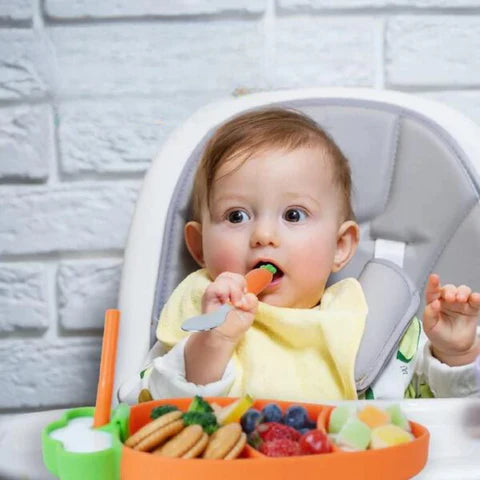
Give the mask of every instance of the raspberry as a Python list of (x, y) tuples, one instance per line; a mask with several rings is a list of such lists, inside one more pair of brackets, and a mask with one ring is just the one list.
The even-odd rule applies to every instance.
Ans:
[(299, 444), (295, 441), (291, 439), (287, 438), (276, 438), (278, 439), (271, 440), (264, 443), (260, 446), (260, 452), (267, 456), (272, 457), (281, 457), (299, 455), (300, 451)]
[(256, 430), (259, 434), (262, 440), (266, 442), (277, 439), (282, 439), (284, 438), (296, 441), (300, 438), (301, 434), (294, 429), (288, 426), (275, 422), (267, 422), (261, 424), (256, 427)]

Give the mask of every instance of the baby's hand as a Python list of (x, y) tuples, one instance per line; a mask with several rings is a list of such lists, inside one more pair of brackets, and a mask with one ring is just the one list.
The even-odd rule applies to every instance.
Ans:
[(212, 334), (218, 335), (224, 339), (232, 342), (237, 343), (253, 322), (258, 305), (258, 299), (253, 293), (247, 293), (245, 277), (236, 273), (224, 272), (217, 277), (207, 288), (202, 299), (202, 309), (203, 313), (208, 313), (217, 309), (225, 303), (229, 303), (236, 308), (228, 314), (224, 323), (218, 327), (212, 330)]
[(439, 275), (433, 274), (429, 276), (425, 293), (426, 299), (426, 305), (423, 316), (423, 324), (425, 333), (432, 343), (432, 353), (439, 360), (451, 366), (464, 365), (473, 362), (480, 353), (480, 342), (475, 335), (480, 308), (480, 293), (472, 292), (470, 288), (464, 285), (457, 287), (450, 284), (441, 287)]

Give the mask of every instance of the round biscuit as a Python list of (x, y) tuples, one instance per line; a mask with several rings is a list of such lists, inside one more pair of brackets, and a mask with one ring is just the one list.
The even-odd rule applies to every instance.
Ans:
[(182, 415), (182, 411), (173, 411), (167, 413), (156, 419), (148, 423), (132, 435), (125, 441), (125, 445), (132, 448), (158, 429), (165, 426), (169, 423), (179, 419)]
[(208, 434), (204, 433), (203, 434), (199, 441), (188, 451), (181, 457), (185, 459), (194, 458), (195, 458), (202, 454), (202, 453), (205, 449), (208, 443), (209, 439), (209, 438)]
[(183, 420), (179, 419), (164, 426), (158, 429), (149, 435), (136, 445), (134, 446), (134, 450), (141, 451), (150, 451), (159, 446), (163, 444), (164, 441), (173, 436), (179, 433), (184, 427)]
[(224, 458), (225, 460), (229, 460), (234, 459), (240, 455), (244, 448), (246, 444), (247, 438), (245, 433), (242, 433), (238, 441), (231, 450), (227, 454)]
[(163, 456), (175, 458), (181, 457), (188, 451), (202, 438), (203, 430), (201, 426), (194, 424), (186, 427), (179, 433), (169, 440), (162, 446), (154, 451), (153, 453)]
[(216, 459), (221, 459), (234, 447), (241, 435), (242, 431), (241, 427), (239, 423), (229, 423), (216, 431), (210, 438), (209, 443), (203, 454), (203, 458)]

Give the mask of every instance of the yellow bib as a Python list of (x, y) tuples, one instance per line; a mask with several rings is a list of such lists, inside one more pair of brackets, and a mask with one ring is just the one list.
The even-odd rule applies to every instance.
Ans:
[[(367, 312), (367, 306), (360, 284), (354, 278), (347, 278), (326, 289), (319, 306), (312, 309), (298, 309), (277, 307), (260, 302), (254, 322), (237, 346), (233, 356), (237, 374), (228, 396), (240, 396), (248, 393), (257, 398), (310, 402), (319, 402), (330, 400), (357, 399), (354, 376), (355, 359), (364, 329)], [(201, 302), (204, 291), (210, 282), (205, 269), (190, 274), (174, 291), (162, 311), (157, 330), (157, 338), (170, 348), (190, 333), (181, 330), (181, 324), (187, 319), (201, 313)]]

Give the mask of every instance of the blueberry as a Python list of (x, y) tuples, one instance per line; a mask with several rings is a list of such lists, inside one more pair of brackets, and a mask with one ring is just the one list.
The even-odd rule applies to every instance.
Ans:
[(274, 403), (269, 403), (262, 409), (263, 419), (264, 422), (273, 422), (282, 423), (283, 421), (283, 415), (281, 410), (279, 406)]
[(297, 431), (302, 435), (304, 435), (306, 433), (311, 431), (313, 429), (307, 427), (303, 428), (302, 428)]
[(305, 408), (301, 406), (297, 405), (293, 405), (286, 410), (284, 418), (284, 423), (289, 426), (293, 428), (298, 430), (302, 428), (306, 427), (308, 419), (308, 414)]
[(317, 423), (309, 418), (307, 418), (307, 420), (305, 424), (305, 427), (309, 429), (316, 429), (317, 427)]
[(243, 431), (248, 434), (252, 432), (256, 427), (260, 423), (264, 420), (261, 412), (256, 409), (251, 408), (242, 416), (240, 421)]

